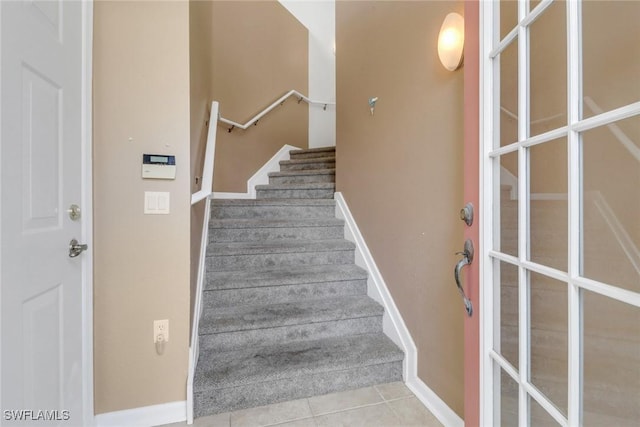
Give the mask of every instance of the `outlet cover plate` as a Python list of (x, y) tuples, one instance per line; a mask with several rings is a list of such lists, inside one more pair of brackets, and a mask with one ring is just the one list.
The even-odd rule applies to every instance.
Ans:
[(168, 318), (163, 320), (154, 320), (153, 324), (154, 328), (154, 332), (153, 339), (154, 343), (158, 343), (158, 337), (163, 336), (162, 342), (169, 342), (169, 322)]

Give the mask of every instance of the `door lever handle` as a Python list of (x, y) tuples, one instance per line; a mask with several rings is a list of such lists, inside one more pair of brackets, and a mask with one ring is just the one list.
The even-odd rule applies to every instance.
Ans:
[(467, 239), (464, 246), (464, 251), (456, 253), (463, 255), (463, 258), (459, 260), (455, 267), (454, 272), (454, 276), (456, 283), (458, 289), (463, 299), (466, 311), (468, 316), (471, 317), (473, 313), (473, 308), (472, 303), (465, 293), (462, 287), (460, 280), (460, 272), (464, 266), (472, 264), (474, 252), (472, 241)]
[(75, 238), (70, 241), (69, 248), (69, 256), (70, 258), (74, 258), (78, 256), (84, 251), (88, 250), (88, 245), (86, 244), (80, 244)]

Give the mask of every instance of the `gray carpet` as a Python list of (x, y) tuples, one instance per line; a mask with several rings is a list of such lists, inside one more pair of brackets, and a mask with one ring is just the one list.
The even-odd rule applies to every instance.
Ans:
[(354, 264), (355, 245), (344, 239), (344, 222), (335, 218), (335, 151), (333, 147), (291, 151), (291, 160), (280, 162), (281, 172), (270, 173), (270, 185), (257, 186), (257, 200), (213, 200), (206, 260), (206, 274), (202, 316), (199, 325), (200, 351), (194, 384), (194, 407), (196, 417), (401, 380), (403, 352), (382, 333), (383, 307), (367, 296), (367, 273)]

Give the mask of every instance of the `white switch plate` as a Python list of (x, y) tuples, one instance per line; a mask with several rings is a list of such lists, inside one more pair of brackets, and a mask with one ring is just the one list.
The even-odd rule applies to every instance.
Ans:
[(170, 214), (170, 192), (145, 192), (144, 209), (144, 214)]
[(163, 320), (154, 320), (153, 324), (154, 326), (154, 343), (159, 343), (159, 337), (162, 336), (162, 342), (169, 342), (169, 322), (167, 318)]

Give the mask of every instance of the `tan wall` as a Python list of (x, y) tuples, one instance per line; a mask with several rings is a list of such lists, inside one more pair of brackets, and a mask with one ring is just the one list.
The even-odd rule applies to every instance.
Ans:
[[(211, 104), (212, 74), (212, 53), (211, 44), (213, 28), (212, 24), (213, 16), (213, 1), (189, 0), (189, 34), (190, 88), (191, 145), (191, 192), (199, 191), (206, 143)], [(196, 177), (198, 177), (198, 184), (196, 184)]]
[[(194, 193), (200, 189), (207, 136), (211, 102), (212, 64), (212, 52), (211, 45), (212, 35), (213, 3), (209, 1), (189, 0), (189, 41), (190, 63), (190, 94), (191, 144), (190, 148), (191, 160), (191, 192)], [(193, 309), (195, 301), (202, 229), (204, 215), (205, 201), (202, 201), (191, 208), (191, 289), (190, 308), (191, 318), (190, 325), (193, 321)]]
[[(214, 99), (220, 102), (221, 116), (243, 124), (290, 89), (296, 89), (304, 93), (308, 93), (308, 31), (287, 10), (276, 1), (214, 1), (213, 6), (213, 73), (212, 94)], [(216, 191), (245, 192), (247, 180), (286, 143), (303, 148), (308, 147), (308, 109), (305, 103), (298, 104), (291, 98), (284, 105), (261, 120), (258, 125), (245, 131), (235, 130), (231, 133), (226, 132), (226, 127), (219, 125), (217, 139), (214, 187)]]
[[(95, 5), (94, 26), (94, 231), (95, 235), (94, 294), (94, 341), (95, 413), (101, 413), (185, 399), (188, 350), (189, 263), (189, 89), (188, 2), (159, 2), (97, 1)], [(173, 181), (141, 180), (142, 153), (164, 153), (177, 155), (177, 178)], [(171, 215), (143, 215), (144, 191), (170, 191)], [(170, 319), (170, 339), (162, 356), (158, 355), (152, 340), (153, 319)]]
[[(437, 38), (444, 17), (451, 11), (463, 12), (462, 2), (416, 2), (338, 1), (336, 7), (337, 85), (337, 188), (345, 197), (418, 348), (418, 376), (461, 416), (463, 412), (463, 304), (453, 282), (452, 272), (462, 245), (463, 225), (457, 217), (462, 204), (463, 72), (446, 72), (437, 57)], [(370, 115), (367, 99), (374, 96), (380, 97), (374, 115)]]

